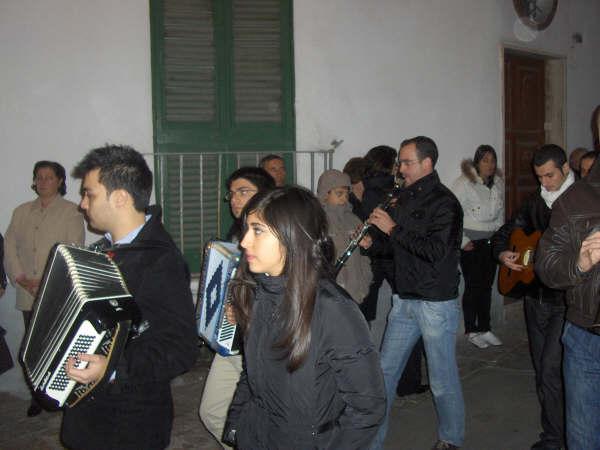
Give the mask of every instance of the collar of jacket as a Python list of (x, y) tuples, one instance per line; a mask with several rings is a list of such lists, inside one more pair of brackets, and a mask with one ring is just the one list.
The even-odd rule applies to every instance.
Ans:
[(43, 211), (44, 210), (50, 210), (55, 208), (62, 202), (59, 200), (63, 199), (62, 195), (58, 194), (57, 193), (53, 199), (52, 199), (50, 203), (47, 204), (45, 208), (43, 207), (42, 206), (42, 200), (39, 196), (33, 201), (32, 205), (32, 209), (37, 210)]
[(377, 172), (363, 179), (363, 184), (366, 190), (368, 188), (372, 189), (377, 188), (381, 189), (385, 189), (389, 188), (394, 185), (394, 176), (388, 173), (381, 172)]
[[(461, 163), (461, 169), (462, 173), (469, 181), (473, 183), (484, 184), (483, 179), (479, 175), (475, 167), (472, 159), (464, 159)], [(496, 168), (494, 176), (494, 183), (496, 183), (498, 179), (503, 177), (502, 169)]]
[(255, 274), (254, 277), (259, 287), (259, 288), (263, 290), (269, 294), (279, 295), (283, 293), (286, 287), (287, 277), (283, 276), (272, 276), (265, 274)]
[(440, 180), (436, 170), (418, 180), (414, 183), (406, 188), (408, 192), (412, 193), (412, 195), (416, 195), (425, 194), (429, 192), (440, 183)]
[[(150, 227), (156, 222), (160, 222), (162, 215), (162, 208), (158, 205), (151, 205), (146, 208), (145, 214), (152, 216), (148, 219), (134, 240), (136, 242), (143, 239), (145, 234)], [(89, 248), (95, 251), (103, 251), (108, 248), (112, 247), (112, 243), (105, 237), (95, 242), (88, 247)]]

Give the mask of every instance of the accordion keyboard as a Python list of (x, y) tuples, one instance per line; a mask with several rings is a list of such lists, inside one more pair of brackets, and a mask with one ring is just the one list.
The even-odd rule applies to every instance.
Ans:
[[(62, 358), (61, 363), (51, 377), (46, 390), (46, 394), (58, 401), (61, 406), (77, 382), (68, 377), (65, 370), (66, 361), (68, 357), (75, 357), (80, 353), (94, 353), (101, 343), (106, 331), (98, 333), (89, 321), (84, 321), (77, 332), (76, 336)], [(83, 369), (89, 364), (85, 361), (79, 361), (76, 368)]]
[(218, 344), (234, 354), (238, 353), (233, 350), (234, 339), (236, 331), (236, 325), (230, 324), (224, 314), (220, 328), (219, 326), (218, 336), (217, 340)]

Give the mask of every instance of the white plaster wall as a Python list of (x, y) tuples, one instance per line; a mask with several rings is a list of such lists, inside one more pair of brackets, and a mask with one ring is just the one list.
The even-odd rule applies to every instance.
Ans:
[[(348, 158), (362, 154), (373, 145), (384, 143), (397, 146), (402, 139), (423, 133), (436, 139), (441, 151), (439, 170), (443, 180), (449, 183), (458, 173), (459, 159), (471, 155), (478, 144), (489, 143), (502, 152), (502, 91), (500, 50), (502, 42), (567, 57), (567, 148), (591, 144), (589, 125), (591, 111), (599, 102), (600, 63), (597, 56), (600, 45), (600, 3), (596, 0), (561, 0), (554, 24), (530, 42), (519, 41), (514, 34), (515, 17), (510, 0), (295, 0), (294, 5), (297, 147), (300, 151), (328, 147), (333, 138), (344, 138), (344, 144), (335, 152), (334, 167), (341, 167)], [(58, 159), (69, 171), (88, 149), (107, 142), (129, 144), (144, 152), (152, 151), (151, 86), (148, 0), (1, 0), (0, 7), (0, 146), (2, 153), (0, 231), (5, 231), (15, 206), (34, 197), (29, 189), (32, 164), (39, 159)], [(14, 291), (11, 287), (0, 301), (0, 323), (8, 330), (11, 347), (15, 350), (23, 333), (21, 316), (14, 309)], [(0, 377), (0, 389), (26, 392), (17, 368)], [(571, 34), (581, 32), (584, 43), (571, 48)], [(77, 200), (77, 185), (70, 179), (68, 199)]]
[[(459, 160), (473, 154), (477, 144), (489, 143), (502, 153), (503, 144), (501, 63), (500, 48), (504, 44), (567, 58), (567, 147), (591, 146), (590, 119), (592, 110), (600, 101), (600, 62), (597, 56), (600, 45), (600, 31), (597, 26), (600, 15), (600, 2), (593, 0), (560, 0), (556, 18), (550, 27), (527, 42), (516, 38), (515, 27), (519, 29), (511, 1), (497, 0), (301, 0), (294, 4), (297, 140), (299, 149), (324, 148), (333, 137), (346, 140), (334, 157), (334, 166), (341, 167), (350, 157), (364, 154), (371, 146), (384, 143), (397, 147), (401, 140), (423, 133), (435, 139), (440, 150), (439, 173), (447, 184), (458, 175)], [(575, 32), (583, 33), (583, 43), (571, 48), (571, 35)]]
[[(150, 62), (149, 9), (147, 0), (51, 0), (1, 0), (0, 6), (0, 147), (2, 155), (0, 168), (1, 190), (0, 231), (4, 233), (9, 223), (12, 210), (19, 204), (35, 197), (30, 188), (33, 163), (40, 159), (58, 160), (69, 171), (87, 150), (107, 142), (129, 144), (144, 152), (152, 151), (151, 83)], [(8, 340), (15, 353), (23, 333), (21, 314), (14, 309), (14, 289), (10, 288), (0, 300), (0, 324), (8, 330)], [(22, 393), (27, 392), (19, 369), (14, 369), (0, 377), (0, 389)], [(78, 201), (78, 183), (71, 179), (67, 183), (68, 190), (67, 199)]]

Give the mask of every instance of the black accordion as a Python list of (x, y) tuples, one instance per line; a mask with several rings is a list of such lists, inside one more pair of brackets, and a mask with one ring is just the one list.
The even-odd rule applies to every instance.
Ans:
[[(34, 307), (31, 322), (24, 340), (21, 357), (26, 376), (36, 394), (42, 394), (54, 407), (73, 406), (109, 377), (127, 340), (132, 322), (137, 316), (138, 310), (117, 266), (107, 254), (67, 245), (58, 244), (51, 250)], [(84, 386), (67, 377), (65, 366), (67, 358), (80, 353), (101, 354), (107, 356), (108, 366), (101, 380)], [(84, 368), (88, 362), (78, 361), (77, 368)]]

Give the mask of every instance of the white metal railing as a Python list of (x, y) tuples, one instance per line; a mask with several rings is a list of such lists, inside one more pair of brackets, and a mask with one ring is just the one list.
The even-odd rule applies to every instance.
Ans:
[(169, 230), (180, 249), (193, 248), (201, 248), (206, 240), (223, 233), (221, 219), (227, 205), (224, 201), (223, 182), (230, 173), (244, 166), (257, 166), (262, 158), (271, 153), (282, 156), (286, 162), (287, 178), (297, 184), (305, 187), (315, 192), (318, 179), (323, 171), (332, 168), (334, 151), (343, 141), (333, 141), (331, 149), (311, 151), (283, 151), (279, 152), (261, 151), (242, 151), (167, 153), (145, 154), (154, 160), (154, 171), (158, 187), (157, 202), (168, 209)]

